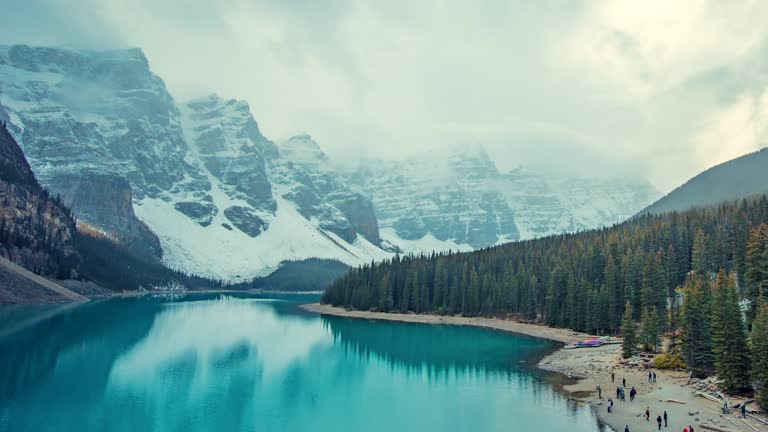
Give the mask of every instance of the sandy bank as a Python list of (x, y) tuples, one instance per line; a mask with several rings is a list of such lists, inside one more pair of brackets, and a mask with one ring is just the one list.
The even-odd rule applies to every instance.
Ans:
[[(657, 430), (656, 418), (666, 410), (668, 414), (668, 427), (661, 430), (679, 432), (691, 424), (698, 431), (704, 431), (700, 424), (714, 425), (727, 430), (743, 432), (768, 431), (768, 427), (748, 418), (749, 427), (735, 414), (721, 415), (719, 405), (694, 394), (694, 389), (686, 384), (687, 374), (683, 372), (672, 372), (656, 370), (658, 381), (649, 384), (646, 372), (622, 365), (619, 361), (621, 349), (620, 345), (606, 345), (601, 347), (570, 350), (559, 349), (540, 361), (539, 367), (545, 370), (583, 378), (574, 384), (562, 386), (561, 390), (570, 397), (592, 407), (599, 418), (618, 432), (623, 432), (626, 424), (632, 432), (641, 431), (648, 432)], [(356, 318), (434, 324), (467, 325), (489, 328), (566, 343), (589, 336), (566, 329), (559, 329), (499, 319), (369, 312), (365, 311), (351, 311), (322, 304), (309, 304), (301, 306), (306, 310), (328, 315)], [(619, 402), (616, 396), (616, 387), (622, 385), (622, 379), (626, 379), (627, 402)], [(629, 402), (629, 390), (633, 385), (639, 392), (634, 402)], [(607, 412), (608, 398), (614, 398), (614, 407), (611, 413)], [(603, 388), (603, 399), (599, 399), (595, 389), (598, 384)], [(644, 417), (645, 407), (650, 407), (651, 418), (648, 422)], [(615, 373), (615, 382), (611, 382), (611, 372)]]
[(419, 314), (381, 313), (365, 311), (355, 311), (321, 304), (315, 303), (300, 306), (306, 310), (322, 314), (355, 318), (381, 320), (433, 324), (466, 325), (488, 328), (546, 339), (557, 342), (566, 343), (587, 337), (588, 335), (570, 330), (553, 328), (544, 326), (517, 322), (508, 320), (494, 319), (476, 317), (446, 316)]

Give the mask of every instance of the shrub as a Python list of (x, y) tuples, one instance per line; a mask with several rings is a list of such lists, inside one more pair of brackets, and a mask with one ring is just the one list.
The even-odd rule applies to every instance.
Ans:
[(655, 357), (654, 362), (654, 366), (659, 369), (669, 369), (686, 368), (686, 365), (680, 354), (673, 354), (665, 353), (659, 355)]

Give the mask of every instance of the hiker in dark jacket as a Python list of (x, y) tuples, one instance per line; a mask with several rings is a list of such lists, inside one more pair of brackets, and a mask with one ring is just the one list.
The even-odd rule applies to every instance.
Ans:
[(663, 416), (664, 422), (664, 426), (665, 428), (668, 427), (668, 415), (666, 411), (664, 411)]

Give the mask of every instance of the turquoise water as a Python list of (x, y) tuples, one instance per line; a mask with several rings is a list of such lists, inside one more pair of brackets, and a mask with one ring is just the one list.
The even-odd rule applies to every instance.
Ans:
[(116, 299), (77, 306), (0, 307), (0, 431), (399, 431), (595, 431), (600, 429), (590, 410), (572, 405), (553, 390), (553, 386), (532, 367), (537, 358), (553, 348), (549, 342), (470, 327), (438, 326), (321, 317), (298, 309), (296, 302), (315, 300), (307, 297), (266, 298), (201, 295), (193, 296)]

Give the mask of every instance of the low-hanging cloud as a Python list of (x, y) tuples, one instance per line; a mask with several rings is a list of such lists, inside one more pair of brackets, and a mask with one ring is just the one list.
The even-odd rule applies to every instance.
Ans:
[(766, 130), (768, 3), (756, 0), (736, 3), (713, 0), (665, 1), (517, 1), (483, 0), (475, 2), (331, 0), (323, 3), (304, 0), (82, 0), (76, 8), (64, 0), (33, 0), (1, 5), (0, 42), (96, 47), (140, 46), (177, 98), (184, 99), (212, 91), (249, 102), (265, 134), (276, 140), (306, 130), (335, 158), (351, 161), (361, 157), (398, 158), (467, 143), (485, 145), (501, 169), (527, 164), (556, 173), (633, 176), (647, 178), (666, 191), (708, 166), (766, 146)]

